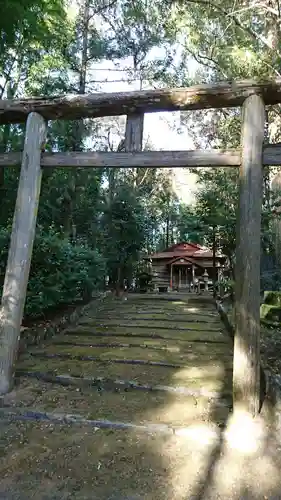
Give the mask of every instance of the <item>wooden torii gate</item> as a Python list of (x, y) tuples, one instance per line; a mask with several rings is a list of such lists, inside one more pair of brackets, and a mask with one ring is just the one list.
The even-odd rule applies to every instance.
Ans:
[[(48, 97), (0, 101), (0, 124), (27, 122), (23, 153), (9, 153), (0, 155), (0, 167), (22, 164), (0, 312), (0, 394), (4, 394), (10, 390), (13, 384), (14, 365), (17, 353), (34, 239), (42, 173), (42, 168), (63, 167), (145, 167), (150, 168), (169, 167), (240, 167), (240, 193), (237, 223), (236, 314), (236, 331), (234, 345), (234, 360), (233, 383), (234, 406), (241, 407), (254, 416), (259, 412), (260, 396), (260, 251), (263, 165), (281, 165), (281, 145), (264, 145), (265, 105), (281, 103), (281, 80), (259, 83), (251, 81), (239, 82), (230, 82), (176, 89), (166, 89), (119, 93), (100, 93), (88, 95), (68, 95), (61, 97)], [(160, 111), (191, 110), (242, 106), (242, 141), (240, 150), (222, 151), (218, 150), (174, 151), (141, 151), (144, 113)], [(46, 120), (59, 119), (73, 119), (121, 115), (127, 114), (125, 152), (110, 153), (98, 152), (42, 153), (47, 131)]]

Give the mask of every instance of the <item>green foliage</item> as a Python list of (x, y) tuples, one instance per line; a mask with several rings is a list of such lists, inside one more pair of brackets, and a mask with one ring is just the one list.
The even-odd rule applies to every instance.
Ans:
[[(141, 202), (136, 198), (136, 194), (129, 185), (121, 185), (112, 199), (105, 205), (103, 216), (101, 219), (101, 228), (102, 230), (100, 242), (104, 250), (106, 256), (109, 274), (112, 281), (115, 282), (120, 279), (131, 276), (134, 263), (138, 260), (140, 251), (143, 245), (145, 237), (145, 219), (144, 208)], [(117, 277), (120, 272), (121, 276)]]
[[(36, 317), (41, 316), (44, 311), (51, 309), (57, 308), (61, 305), (76, 303), (82, 301), (89, 300), (93, 291), (103, 286), (105, 274), (105, 263), (103, 258), (97, 251), (93, 250), (86, 245), (72, 245), (67, 239), (62, 239), (53, 231), (44, 232), (39, 230), (35, 239), (25, 311), (25, 315), (31, 317)], [(2, 229), (0, 232), (0, 272), (2, 284), (5, 270), (10, 235), (8, 230)]]
[[(0, 0), (1, 15), (0, 26), (0, 68), (1, 72), (0, 97), (23, 97), (27, 95), (50, 95), (103, 91), (108, 89), (102, 86), (103, 73), (95, 70), (99, 62), (112, 69), (112, 62), (120, 72), (121, 78), (142, 87), (150, 83), (153, 87), (179, 85), (228, 79), (275, 76), (279, 73), (280, 53), (280, 22), (267, 6), (247, 10), (242, 0), (235, 1), (235, 11), (231, 0), (189, 0), (171, 2), (160, 0), (118, 0), (111, 2), (104, 0), (81, 0), (72, 11), (66, 2), (58, 0)], [(211, 169), (198, 172), (198, 190), (195, 207), (188, 207), (181, 203), (173, 191), (170, 171), (140, 167), (135, 169), (58, 169), (44, 171), (38, 217), (38, 229), (34, 250), (26, 310), (28, 315), (37, 315), (62, 303), (69, 303), (90, 295), (92, 290), (100, 285), (105, 274), (109, 274), (112, 281), (130, 279), (139, 267), (139, 257), (178, 241), (188, 240), (211, 246), (215, 238), (217, 247), (234, 261), (238, 189), (236, 169)], [(53, 121), (49, 124), (46, 150), (51, 151), (115, 150), (124, 133), (124, 119), (119, 117), (102, 120)], [(238, 147), (240, 142), (241, 117), (238, 109), (182, 113), (182, 124), (187, 126), (196, 147)], [(19, 174), (19, 169), (6, 169), (2, 180), (0, 168), (0, 268), (3, 275)], [(0, 126), (0, 152), (21, 151), (23, 146), (24, 126)], [(263, 210), (263, 246), (269, 253), (272, 248), (272, 217), (267, 198)], [(273, 126), (269, 128), (269, 134), (275, 141), (280, 139), (280, 113), (276, 107), (268, 112)], [(191, 63), (196, 63), (194, 72)]]
[(20, 0), (0, 0), (0, 9), (1, 13), (0, 30), (1, 50), (4, 46), (11, 47), (20, 33), (24, 39), (32, 33), (33, 37), (41, 37), (46, 35), (49, 31), (51, 26), (55, 25), (59, 28), (59, 22), (63, 22), (64, 12), (64, 3), (60, 0), (24, 0), (24, 3)]
[(196, 196), (196, 204), (195, 211), (202, 224), (206, 244), (212, 245), (213, 231), (215, 231), (216, 245), (233, 263), (234, 251), (235, 253), (236, 217), (238, 198), (238, 172), (235, 170), (218, 169), (202, 170), (198, 175), (199, 189)]
[(200, 217), (196, 212), (193, 207), (188, 206), (180, 204), (179, 209), (177, 220), (178, 238), (181, 241), (189, 241), (200, 244), (203, 243), (204, 237), (204, 229), (202, 225), (202, 221)]
[[(254, 78), (259, 81), (280, 77), (281, 36), (280, 23), (280, 2), (274, 0), (267, 2), (252, 2), (225, 0), (185, 0), (173, 3), (173, 13), (166, 26), (170, 33), (177, 33), (179, 44), (177, 67), (177, 75), (180, 75), (182, 84), (190, 83), (190, 72), (194, 84), (222, 80), (234, 81), (239, 79)], [(238, 198), (237, 187), (237, 177), (228, 169), (215, 169), (197, 173), (199, 189), (196, 202), (196, 212), (205, 230), (206, 243), (211, 244), (213, 227), (216, 228), (217, 241), (220, 248), (233, 260), (235, 247), (236, 219)], [(241, 114), (239, 109), (202, 111), (182, 114), (182, 124), (187, 128), (197, 148), (239, 148), (241, 133)], [(274, 241), (272, 229), (273, 214), (270, 205), (272, 198), (270, 182), (274, 174), (273, 169), (264, 169), (264, 198), (262, 218), (262, 249), (267, 254), (273, 254)], [(265, 132), (265, 141), (280, 142), (280, 110), (275, 106), (268, 109), (268, 126)], [(280, 288), (275, 277), (267, 275), (262, 276), (262, 282)], [(190, 60), (195, 69), (191, 68)]]
[[(238, 208), (238, 171), (220, 168), (202, 170), (198, 175), (199, 188), (196, 197), (196, 204), (194, 208), (195, 213), (200, 222), (206, 245), (211, 246), (214, 238), (216, 242), (216, 248), (222, 251), (227, 256), (232, 267), (233, 267), (235, 259), (236, 241), (236, 228)], [(263, 252), (266, 254), (272, 253), (272, 232), (271, 228), (272, 214), (273, 213), (265, 198), (262, 208), (262, 238), (261, 243)]]
[(234, 294), (235, 284), (234, 280), (227, 278), (222, 278), (219, 283), (220, 284), (220, 288), (224, 290), (224, 294)]
[[(164, 172), (139, 168), (125, 171), (116, 169), (112, 181), (107, 189), (108, 172), (104, 170), (82, 170), (58, 169), (44, 171), (38, 217), (38, 228), (32, 261), (25, 314), (36, 316), (54, 307), (90, 296), (92, 290), (100, 285), (106, 273), (110, 274), (112, 281), (132, 277), (142, 251), (152, 251), (156, 246), (168, 213), (165, 198), (170, 189)], [(34, 0), (4, 2), (0, 0), (2, 19), (0, 26), (2, 49), (0, 56), (1, 82), (0, 97), (14, 98), (29, 95), (53, 95), (65, 93), (96, 91), (99, 87), (94, 71), (94, 65), (102, 60), (114, 61), (118, 66), (118, 59), (131, 58), (134, 64), (128, 70), (128, 79), (152, 80), (156, 74), (162, 77), (171, 61), (172, 48), (169, 44), (171, 37), (165, 26), (170, 14), (169, 4), (155, 0), (149, 4), (141, 0), (133, 3), (122, 0), (114, 2), (83, 0), (70, 9), (67, 2)], [(103, 120), (52, 121), (48, 127), (47, 151), (65, 151), (93, 149), (105, 150), (112, 149), (110, 135), (115, 133), (123, 120)], [(0, 170), (0, 196), (1, 277), (3, 281), (5, 263), (19, 175), (19, 169), (6, 169), (2, 179)], [(0, 152), (22, 151), (25, 126), (0, 126)], [(156, 60), (149, 58), (152, 50), (163, 45), (166, 53)]]

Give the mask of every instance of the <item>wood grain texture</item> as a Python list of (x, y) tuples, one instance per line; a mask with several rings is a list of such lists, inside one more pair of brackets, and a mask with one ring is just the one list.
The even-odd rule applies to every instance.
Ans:
[[(134, 114), (130, 115), (127, 115), (126, 123), (125, 138), (124, 147), (126, 152), (134, 153), (141, 152), (142, 148), (143, 138), (144, 116), (143, 114)], [(132, 168), (133, 180), (133, 187), (136, 188), (138, 183), (138, 175), (139, 169), (142, 165), (137, 165)]]
[(261, 233), (262, 183), (263, 174), (262, 167), (262, 153), (264, 136), (265, 108), (262, 99), (258, 96), (251, 96), (245, 102), (243, 108), (242, 143), (242, 159), (239, 182), (240, 186), (238, 220), (237, 228), (236, 279), (235, 307), (236, 313), (236, 327), (234, 345), (233, 383), (234, 409), (242, 409), (256, 417), (259, 410), (260, 400), (260, 257)]
[(274, 144), (264, 145), (263, 152), (263, 165), (266, 166), (280, 166), (281, 164), (281, 143), (276, 143), (278, 144)]
[[(152, 151), (130, 152), (115, 152), (111, 153), (103, 152), (80, 152), (58, 153), (43, 153), (41, 159), (41, 166), (45, 168), (63, 167), (92, 168), (108, 167), (127, 168), (135, 168), (139, 167), (152, 168), (161, 168), (192, 167), (207, 166), (211, 167), (220, 166), (229, 166), (234, 167), (240, 165), (240, 151), (199, 150), (193, 151)], [(0, 155), (0, 166), (15, 166), (21, 163), (22, 153), (8, 153)]]
[(269, 81), (254, 81), (250, 80), (233, 82), (221, 82), (208, 85), (201, 85), (184, 88), (164, 89), (159, 89), (113, 93), (99, 93), (84, 95), (71, 95), (47, 97), (34, 97), (12, 100), (0, 100), (0, 124), (11, 123), (20, 123), (25, 121), (29, 113), (38, 112), (47, 119), (76, 119), (90, 117), (97, 117), (123, 115), (129, 115), (137, 113), (168, 111), (182, 111), (215, 108), (224, 108), (241, 106), (247, 98), (253, 95), (258, 95), (263, 98), (265, 104), (276, 104), (281, 102), (281, 79)]
[(143, 114), (133, 114), (127, 116), (126, 122), (125, 139), (125, 152), (140, 152), (142, 149), (143, 136), (144, 116)]
[(0, 314), (0, 395), (8, 392), (12, 385), (13, 379), (14, 362), (17, 354), (21, 325), (24, 307), (35, 231), (42, 172), (40, 165), (41, 159), (41, 150), (46, 134), (45, 119), (36, 113), (31, 113), (27, 121), (24, 149), (22, 157), (22, 164), (15, 210), (7, 265), (3, 290)]
[[(111, 152), (79, 152), (57, 153), (43, 153), (41, 157), (41, 166), (45, 168), (63, 167), (90, 168), (110, 167), (125, 168), (134, 168), (138, 167), (155, 168), (200, 167), (236, 167), (241, 165), (241, 152), (239, 149), (226, 151), (216, 150), (171, 151)], [(276, 166), (281, 165), (281, 144), (265, 146), (263, 152), (263, 166)], [(0, 167), (21, 165), (22, 153), (12, 153), (0, 154)]]

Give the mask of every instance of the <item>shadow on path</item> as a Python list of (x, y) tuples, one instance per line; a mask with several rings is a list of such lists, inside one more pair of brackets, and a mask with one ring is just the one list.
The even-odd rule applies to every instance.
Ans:
[[(73, 499), (126, 500), (178, 500), (224, 498), (244, 498), (235, 494), (247, 494), (244, 472), (250, 470), (234, 452), (228, 455), (225, 449), (224, 433), (229, 423), (229, 408), (231, 404), (231, 366), (232, 346), (220, 322), (211, 297), (175, 294), (171, 296), (128, 296), (127, 300), (121, 299), (105, 300), (99, 310), (82, 318), (73, 333), (66, 331), (58, 337), (33, 349), (37, 356), (23, 355), (17, 368), (22, 370), (19, 388), (7, 398), (8, 410), (22, 408), (26, 421), (1, 420), (1, 449), (5, 451), (0, 459), (1, 484), (0, 493), (14, 499), (31, 498), (35, 500)], [(127, 429), (107, 428), (101, 429), (98, 424), (62, 423), (29, 419), (28, 411), (34, 408), (42, 413), (81, 415), (89, 421), (132, 423), (136, 426)], [(75, 377), (75, 384), (56, 384), (23, 376), (26, 370), (56, 376)], [(277, 460), (272, 458), (272, 437), (267, 442), (271, 457), (251, 467), (256, 478), (262, 462), (269, 483), (275, 474)], [(177, 368), (158, 366), (110, 363), (112, 359), (126, 360), (130, 359), (175, 364)], [(192, 392), (188, 395), (159, 390), (140, 390), (139, 385), (175, 387), (183, 387)], [(69, 359), (39, 357), (42, 351), (46, 354), (59, 353), (72, 355)], [(137, 425), (148, 426), (156, 423), (159, 427), (157, 432), (137, 430)], [(96, 324), (109, 322), (114, 317), (114, 328), (97, 330)], [(103, 362), (75, 359), (73, 355), (103, 358)], [(169, 319), (159, 338), (159, 316)], [(116, 325), (116, 317), (129, 320), (127, 328)], [(265, 485), (259, 480), (260, 491), (265, 492)], [(140, 330), (147, 335), (146, 341), (140, 337)], [(99, 332), (111, 333), (105, 337), (98, 337)], [(144, 328), (134, 329), (135, 323), (141, 324)], [(217, 396), (207, 396), (202, 389)], [(193, 321), (203, 317), (205, 322)], [(95, 377), (95, 384), (88, 382)]]

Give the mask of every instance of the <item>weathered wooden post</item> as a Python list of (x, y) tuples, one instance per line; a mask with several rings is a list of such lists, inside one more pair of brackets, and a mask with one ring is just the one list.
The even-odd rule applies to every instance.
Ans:
[(46, 126), (45, 121), (38, 113), (32, 113), (27, 117), (26, 133), (19, 184), (7, 264), (0, 313), (0, 395), (7, 393), (11, 388), (13, 384), (14, 364), (17, 353), (22, 319), (25, 302), (30, 265), (35, 232), (42, 173), (40, 163), (42, 147), (46, 136)]
[(209, 275), (207, 271), (207, 270), (206, 268), (203, 274), (204, 290), (204, 292), (207, 292), (208, 290), (208, 283)]
[[(124, 148), (126, 152), (136, 152), (142, 150), (143, 132), (144, 114), (134, 113), (136, 114), (127, 115), (126, 124), (125, 135)], [(135, 189), (137, 186), (137, 181), (138, 167), (133, 170), (133, 185)]]
[[(125, 137), (125, 152), (137, 152), (142, 150), (143, 135), (144, 115), (142, 114), (133, 114), (127, 116), (126, 124)], [(137, 187), (137, 181), (138, 167), (134, 169), (134, 187)]]
[(144, 115), (142, 114), (132, 114), (127, 116), (126, 124), (125, 137), (125, 151), (129, 152), (140, 151), (142, 150), (143, 135)]
[(192, 266), (192, 291), (195, 292), (195, 267), (193, 263)]
[(173, 291), (173, 264), (171, 264), (170, 267), (170, 286), (169, 284), (170, 291)]
[(239, 182), (239, 205), (237, 227), (236, 272), (235, 308), (236, 326), (234, 345), (233, 386), (234, 410), (241, 410), (256, 416), (259, 411), (260, 397), (260, 267), (262, 184), (263, 172), (262, 155), (264, 134), (265, 108), (263, 101), (258, 95), (253, 95), (245, 100), (242, 111), (242, 159)]
[(281, 261), (281, 222), (280, 218), (281, 208), (281, 172), (278, 172), (273, 179), (271, 186), (274, 197), (275, 207), (275, 211), (272, 223), (273, 234), (274, 238), (274, 247), (276, 259), (280, 267)]

